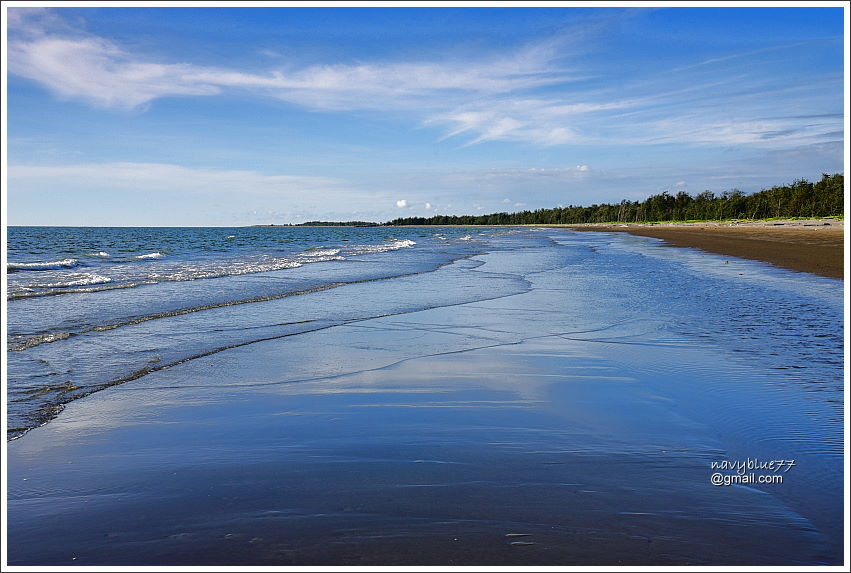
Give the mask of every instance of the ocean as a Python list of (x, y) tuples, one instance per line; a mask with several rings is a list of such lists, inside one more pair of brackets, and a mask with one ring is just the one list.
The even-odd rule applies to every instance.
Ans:
[(843, 348), (843, 282), (749, 261), (664, 246), (658, 240), (613, 233), (579, 233), (557, 228), (439, 227), (8, 228), (7, 315), (10, 564), (229, 564), (838, 564), (842, 558)]
[(293, 308), (273, 324), (242, 306), (305, 294), (359, 282), (385, 280), (429, 271), (477, 251), (485, 234), (475, 229), (410, 230), (367, 227), (132, 228), (80, 228), (10, 227), (7, 270), (9, 385), (9, 435), (13, 438), (55, 416), (66, 402), (164, 367), (236, 345), (309, 331), (398, 309), (393, 303), (374, 308), (358, 308), (356, 303), (317, 315), (314, 309)]

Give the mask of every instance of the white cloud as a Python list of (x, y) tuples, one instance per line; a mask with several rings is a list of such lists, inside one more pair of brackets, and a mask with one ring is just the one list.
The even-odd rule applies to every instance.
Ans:
[(426, 202), (425, 205), (425, 209), (427, 210), (431, 210), (433, 208), (431, 203), (430, 202)]
[(516, 133), (526, 125), (525, 122), (519, 121), (509, 117), (503, 117), (498, 119), (483, 129), (481, 135), (469, 143), (470, 145), (492, 140), (506, 139), (510, 139), (512, 134)]
[[(425, 121), (426, 125), (444, 125), (448, 127), (443, 139), (465, 134), (479, 134), (465, 144), (470, 145), (496, 140), (529, 142), (544, 146), (580, 143), (589, 139), (577, 132), (577, 126), (589, 119), (584, 116), (593, 116), (602, 113), (625, 109), (637, 105), (635, 101), (619, 101), (595, 103), (582, 101), (567, 103), (562, 99), (512, 98), (492, 98), (475, 102), (447, 112), (434, 115)], [(575, 94), (564, 93), (561, 98), (580, 98)]]
[[(792, 85), (732, 73), (726, 76), (706, 78), (701, 76), (688, 79), (688, 88), (675, 84), (686, 78), (654, 77), (646, 80), (618, 82), (617, 88), (583, 92), (578, 89), (547, 90), (548, 98), (520, 97), (517, 93), (484, 98), (430, 116), (424, 123), (445, 128), (444, 139), (468, 135), (465, 146), (490, 141), (509, 141), (530, 143), (542, 146), (567, 145), (653, 145), (674, 143), (705, 146), (718, 145), (778, 148), (826, 142), (838, 138), (832, 135), (841, 130), (841, 116), (833, 110), (841, 110), (841, 76), (819, 79), (825, 86), (832, 85), (835, 89), (819, 89), (806, 83)], [(790, 109), (808, 110), (807, 113), (790, 113)]]
[[(498, 141), (529, 143), (540, 146), (683, 144), (701, 146), (732, 146), (777, 149), (841, 140), (842, 74), (789, 84), (786, 78), (772, 78), (751, 72), (750, 57), (767, 51), (809, 45), (805, 43), (759, 49), (741, 54), (725, 54), (671, 70), (648, 69), (632, 76), (619, 76), (612, 85), (605, 68), (595, 70), (596, 81), (581, 85), (582, 71), (564, 64), (576, 44), (590, 50), (595, 46), (581, 26), (522, 47), (475, 57), (424, 58), (414, 61), (377, 60), (354, 63), (331, 62), (321, 65), (274, 65), (278, 52), (263, 50), (265, 68), (235, 69), (140, 54), (110, 39), (82, 32), (79, 24), (60, 16), (61, 11), (9, 8), (8, 64), (10, 73), (35, 81), (59, 97), (105, 108), (138, 109), (162, 97), (209, 97), (230, 92), (272, 98), (311, 109), (337, 112), (351, 110), (402, 110), (416, 115), (414, 122), (442, 130), (442, 140), (456, 138), (463, 147)], [(742, 60), (742, 65), (733, 69), (713, 64)], [(808, 117), (799, 116), (789, 110), (807, 110)], [(587, 85), (614, 86), (591, 89)]]
[(11, 164), (8, 170), (8, 201), (10, 214), (15, 218), (14, 224), (103, 225), (219, 225), (300, 222), (307, 220), (349, 220), (351, 210), (363, 210), (363, 220), (380, 221), (389, 218), (389, 210), (382, 208), (389, 201), (388, 192), (360, 186), (341, 179), (315, 176), (260, 173), (256, 171), (200, 168), (161, 163), (122, 162), (47, 166)]
[(812, 40), (804, 42), (798, 42), (791, 44), (786, 44), (777, 46), (773, 46), (757, 50), (733, 54), (712, 58), (696, 63), (676, 68), (671, 72), (680, 72), (686, 70), (703, 66), (715, 64), (735, 59), (743, 58), (763, 53), (796, 48), (819, 41), (824, 41), (824, 39), (819, 40)]
[(24, 190), (32, 184), (51, 185), (71, 181), (78, 185), (126, 190), (177, 190), (195, 193), (223, 193), (239, 195), (283, 195), (324, 192), (339, 193), (345, 189), (344, 182), (334, 178), (310, 176), (268, 175), (246, 170), (224, 170), (201, 168), (191, 168), (173, 164), (130, 162), (86, 164), (55, 166), (9, 165), (9, 191)]
[[(440, 182), (464, 186), (469, 186), (474, 184), (484, 187), (493, 186), (499, 189), (506, 185), (522, 183), (533, 184), (584, 181), (593, 176), (590, 168), (586, 165), (579, 165), (575, 167), (551, 168), (502, 168), (462, 171), (447, 174), (439, 178)], [(508, 198), (504, 198), (500, 201), (504, 204), (510, 204), (515, 201)]]
[(158, 97), (166, 96), (211, 95), (220, 93), (220, 86), (198, 70), (186, 64), (161, 65), (135, 61), (131, 57), (109, 42), (96, 38), (72, 39), (40, 38), (30, 43), (10, 42), (8, 58), (10, 72), (39, 82), (61, 97), (83, 99), (95, 105), (105, 107), (134, 108), (145, 104)]
[[(680, 143), (767, 148), (786, 148), (823, 143), (838, 138), (834, 136), (837, 127), (835, 119), (828, 117), (805, 120), (795, 116), (762, 119), (754, 118), (754, 109), (738, 108), (731, 111), (712, 109), (702, 110), (660, 119), (650, 119), (637, 123), (635, 127), (621, 130), (620, 139), (624, 144), (640, 145)], [(735, 120), (730, 116), (739, 116)]]
[(162, 163), (118, 162), (112, 163), (54, 165), (48, 166), (11, 164), (8, 170), (8, 192), (9, 210), (16, 218), (14, 224), (133, 225), (235, 224), (300, 222), (306, 220), (351, 220), (351, 211), (358, 211), (362, 220), (381, 221), (393, 218), (392, 201), (395, 190), (378, 188), (373, 184), (319, 176), (260, 173), (256, 171), (201, 168)]
[(36, 81), (61, 97), (81, 100), (97, 106), (131, 109), (145, 105), (158, 98), (173, 96), (211, 96), (230, 90), (241, 90), (313, 108), (333, 110), (433, 107), (438, 100), (460, 102), (474, 95), (501, 94), (564, 82), (570, 78), (564, 71), (553, 66), (552, 61), (556, 55), (551, 41), (533, 44), (514, 52), (472, 60), (393, 62), (318, 65), (251, 72), (186, 63), (164, 62), (138, 55), (105, 38), (73, 32), (38, 13), (22, 11), (15, 17), (8, 44), (8, 60), (11, 73)]
[(406, 200), (397, 200), (396, 203), (397, 208), (404, 208), (408, 206), (408, 201)]

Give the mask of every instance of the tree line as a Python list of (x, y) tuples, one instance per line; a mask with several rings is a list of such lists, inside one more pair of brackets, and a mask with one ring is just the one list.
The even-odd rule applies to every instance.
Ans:
[(255, 227), (282, 227), (305, 226), (313, 227), (326, 226), (336, 226), (359, 227), (371, 227), (380, 226), (379, 223), (362, 221), (347, 221), (343, 222), (331, 221), (310, 221), (296, 224), (288, 223), (278, 224), (252, 225)]
[(562, 224), (740, 219), (753, 219), (844, 216), (844, 176), (840, 174), (823, 174), (821, 180), (815, 183), (800, 179), (788, 185), (774, 187), (750, 194), (734, 189), (717, 195), (707, 190), (693, 196), (685, 192), (679, 192), (673, 195), (666, 191), (641, 201), (624, 200), (615, 204), (604, 203), (587, 206), (573, 206), (508, 213), (504, 212), (481, 215), (415, 217), (397, 218), (383, 225), (495, 225)]

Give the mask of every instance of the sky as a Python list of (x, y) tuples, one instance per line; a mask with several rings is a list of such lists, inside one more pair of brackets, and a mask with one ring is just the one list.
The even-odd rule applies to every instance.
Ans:
[(10, 2), (6, 4), (6, 214), (8, 225), (137, 226), (229, 226), (294, 223), (315, 220), (384, 222), (398, 217), (486, 213), (642, 199), (661, 192), (754, 191), (800, 179), (818, 180), (822, 173), (844, 173), (845, 13), (840, 2), (819, 7), (661, 5), (591, 6), (548, 4), (540, 7), (380, 6), (165, 7), (161, 6), (49, 7)]

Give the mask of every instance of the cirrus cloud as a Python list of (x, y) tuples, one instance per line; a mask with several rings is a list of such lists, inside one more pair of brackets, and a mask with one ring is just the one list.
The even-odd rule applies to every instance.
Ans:
[[(477, 56), (425, 57), (415, 60), (381, 60), (239, 69), (185, 62), (178, 56), (167, 59), (136, 53), (114, 40), (84, 32), (79, 24), (62, 18), (57, 11), (9, 7), (8, 71), (35, 82), (62, 99), (81, 101), (98, 108), (140, 109), (163, 97), (210, 97), (227, 94), (276, 99), (307, 109), (338, 113), (352, 111), (405, 112), (414, 126), (440, 129), (442, 141), (457, 138), (461, 147), (497, 142), (511, 142), (544, 146), (648, 146), (678, 144), (707, 147), (720, 145), (772, 149), (827, 143), (841, 138), (842, 72), (790, 84), (785, 77), (755, 74), (750, 60), (770, 52), (815, 50), (823, 40), (769, 46), (734, 54), (725, 53), (665, 70), (651, 64), (626, 78), (604, 65), (583, 70), (576, 55), (594, 51), (594, 36), (579, 23), (543, 39)], [(605, 23), (596, 23), (595, 34), (605, 34)], [(721, 62), (731, 66), (715, 70)]]
[(555, 66), (558, 42), (553, 39), (531, 44), (511, 52), (476, 59), (401, 62), (385, 61), (351, 64), (334, 63), (301, 67), (270, 69), (254, 72), (186, 63), (163, 62), (132, 53), (109, 39), (73, 31), (66, 25), (58, 26), (56, 16), (47, 19), (44, 11), (30, 11), (24, 8), (9, 8), (12, 14), (8, 47), (9, 69), (11, 73), (37, 82), (60, 97), (84, 101), (95, 106), (130, 109), (143, 106), (159, 98), (178, 96), (210, 96), (240, 90), (316, 109), (335, 110), (433, 107), (436, 95), (458, 104), (471, 96), (507, 93), (561, 83), (571, 79), (566, 71)]

